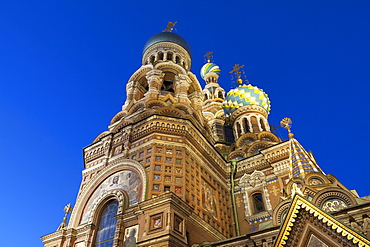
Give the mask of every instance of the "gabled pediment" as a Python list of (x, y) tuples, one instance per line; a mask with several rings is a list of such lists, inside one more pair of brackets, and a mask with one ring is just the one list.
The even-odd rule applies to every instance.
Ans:
[(296, 195), (293, 200), (275, 242), (274, 247), (280, 247), (295, 246), (306, 247), (349, 246), (370, 247), (370, 241), (365, 237), (352, 229), (329, 214), (325, 212), (304, 198), (298, 195)]

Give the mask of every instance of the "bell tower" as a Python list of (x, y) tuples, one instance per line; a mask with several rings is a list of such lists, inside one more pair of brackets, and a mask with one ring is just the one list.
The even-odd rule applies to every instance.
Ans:
[(219, 67), (215, 63), (211, 63), (211, 60), (210, 60), (212, 52), (208, 52), (205, 56), (207, 57), (207, 62), (201, 69), (201, 76), (206, 83), (203, 92), (204, 99), (203, 108), (203, 116), (212, 130), (213, 138), (217, 141), (225, 141), (224, 126), (225, 122), (224, 113), (222, 106), (222, 102), (224, 101), (225, 97), (225, 91), (218, 83), (219, 76), (221, 71)]
[[(234, 232), (231, 222), (231, 208), (230, 191), (228, 185), (227, 163), (214, 146), (214, 138), (213, 125), (207, 124), (202, 115), (204, 94), (197, 78), (191, 71), (191, 48), (184, 38), (173, 32), (171, 27), (151, 37), (144, 46), (141, 65), (128, 80), (126, 87), (126, 99), (122, 109), (113, 117), (107, 130), (96, 137), (92, 144), (84, 148), (84, 167), (80, 189), (69, 222), (54, 233), (42, 237), (45, 247), (64, 246), (92, 247), (131, 246), (188, 246), (198, 242), (220, 240), (232, 236)], [(220, 90), (222, 98), (218, 100), (220, 111), (224, 92)]]

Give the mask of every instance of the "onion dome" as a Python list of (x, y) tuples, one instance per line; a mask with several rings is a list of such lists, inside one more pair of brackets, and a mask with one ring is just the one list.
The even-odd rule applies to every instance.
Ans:
[(170, 32), (162, 32), (156, 34), (150, 38), (149, 39), (146, 43), (143, 50), (143, 53), (151, 46), (157, 43), (164, 42), (170, 42), (175, 43), (181, 46), (182, 47), (191, 55), (191, 50), (189, 45), (185, 39), (181, 36), (176, 33)]
[(201, 69), (200, 74), (203, 80), (204, 78), (204, 77), (207, 73), (212, 72), (217, 73), (215, 74), (220, 75), (220, 71), (221, 71), (219, 67), (219, 66), (216, 65), (216, 64), (208, 62), (209, 63), (204, 64), (202, 68)]
[(222, 106), (226, 114), (230, 114), (239, 108), (248, 105), (256, 105), (261, 107), (265, 109), (269, 114), (270, 108), (270, 101), (267, 94), (263, 90), (249, 84), (250, 85), (240, 85), (236, 88), (231, 90), (227, 94), (226, 98)]

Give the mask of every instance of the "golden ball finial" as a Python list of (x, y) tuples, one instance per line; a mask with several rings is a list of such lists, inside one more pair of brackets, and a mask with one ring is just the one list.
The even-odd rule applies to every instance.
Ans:
[(243, 82), (243, 80), (239, 78), (238, 80), (237, 78), (237, 82), (240, 86)]

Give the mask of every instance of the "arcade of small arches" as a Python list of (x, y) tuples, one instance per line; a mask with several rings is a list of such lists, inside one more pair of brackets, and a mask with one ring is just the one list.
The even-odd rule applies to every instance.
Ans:
[(203, 90), (204, 95), (204, 99), (205, 101), (210, 100), (215, 100), (217, 103), (217, 101), (221, 103), (224, 101), (225, 97), (225, 91), (220, 87), (215, 87), (217, 88), (211, 87), (210, 88)]
[(160, 52), (150, 55), (150, 57), (146, 60), (144, 64), (146, 65), (149, 64), (156, 64), (157, 62), (172, 61), (172, 62), (181, 66), (188, 70), (189, 69), (185, 59), (179, 54), (173, 51), (160, 51)]
[(270, 131), (269, 125), (266, 119), (262, 116), (258, 114), (249, 114), (247, 115), (243, 115), (237, 119), (234, 123), (234, 133), (236, 137), (236, 139), (247, 133), (258, 133), (264, 131)]

